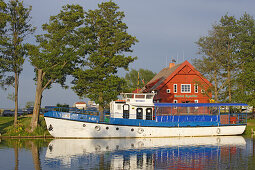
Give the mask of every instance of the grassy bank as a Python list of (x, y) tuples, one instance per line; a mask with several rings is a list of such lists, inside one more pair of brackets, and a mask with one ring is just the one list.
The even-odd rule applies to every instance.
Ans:
[(252, 129), (253, 129), (255, 133), (255, 119), (249, 119), (251, 120), (247, 120), (247, 125), (244, 135), (247, 136), (248, 136), (252, 135), (251, 130)]
[(39, 125), (35, 130), (34, 132), (30, 132), (29, 133), (30, 129), (31, 116), (22, 116), (18, 118), (18, 124), (15, 128), (13, 125), (14, 117), (0, 117), (0, 132), (2, 136), (32, 136), (39, 136), (50, 135), (47, 130), (46, 124), (43, 117), (40, 117), (39, 121)]

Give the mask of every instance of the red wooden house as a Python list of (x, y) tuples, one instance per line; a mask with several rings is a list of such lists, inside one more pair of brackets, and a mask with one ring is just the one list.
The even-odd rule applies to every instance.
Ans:
[(175, 65), (174, 63), (170, 63), (168, 68), (163, 69), (151, 80), (150, 80), (142, 90), (142, 92), (152, 92), (156, 93), (154, 100), (155, 102), (166, 103), (209, 103), (212, 94), (208, 92), (208, 88), (212, 86), (210, 82), (187, 61), (183, 62), (183, 63)]

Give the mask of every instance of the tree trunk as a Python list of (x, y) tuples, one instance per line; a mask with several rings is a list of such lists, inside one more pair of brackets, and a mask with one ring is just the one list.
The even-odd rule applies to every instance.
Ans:
[(14, 121), (14, 126), (18, 125), (17, 124), (18, 114), (18, 94), (19, 80), (19, 73), (15, 72), (15, 106)]
[(214, 81), (215, 83), (214, 88), (214, 92), (215, 94), (214, 93), (215, 97), (215, 101), (217, 104), (218, 100), (218, 83), (217, 76), (217, 72), (215, 69), (214, 74)]
[(18, 170), (19, 165), (19, 161), (18, 156), (19, 158), (18, 154), (19, 156), (18, 152), (19, 153), (18, 145), (18, 141), (15, 141), (14, 147), (15, 157), (15, 170)]
[(99, 104), (100, 102), (99, 106), (100, 118), (100, 122), (103, 122), (104, 120), (104, 115), (103, 110), (104, 110), (102, 105), (100, 104), (103, 103), (103, 96), (102, 98), (103, 95), (101, 91), (99, 94)]
[(228, 85), (229, 89), (228, 87), (229, 102), (231, 102), (232, 99), (231, 94), (231, 79), (230, 66), (228, 66)]
[(34, 141), (31, 141), (31, 151), (33, 159), (34, 165), (34, 169), (37, 170), (41, 170), (40, 155), (38, 147)]
[(38, 69), (37, 83), (35, 99), (33, 113), (31, 121), (31, 131), (34, 131), (37, 126), (38, 126), (38, 122), (40, 113), (41, 102), (42, 94), (42, 77), (43, 73), (42, 69)]

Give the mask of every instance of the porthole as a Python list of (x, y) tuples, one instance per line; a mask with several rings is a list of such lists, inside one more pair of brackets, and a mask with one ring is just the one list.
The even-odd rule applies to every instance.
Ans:
[(116, 129), (117, 130), (119, 130), (118, 126)]
[(106, 130), (110, 129), (108, 128), (110, 127), (106, 127)]
[(98, 131), (100, 131), (101, 127), (100, 129), (100, 126), (95, 126), (95, 130)]
[(86, 124), (83, 124), (83, 127), (86, 127)]
[(143, 128), (138, 128), (138, 133), (141, 134), (145, 131), (144, 130)]
[(221, 130), (219, 127), (216, 131), (217, 134), (220, 134)]
[(132, 127), (131, 131), (133, 132), (134, 130)]

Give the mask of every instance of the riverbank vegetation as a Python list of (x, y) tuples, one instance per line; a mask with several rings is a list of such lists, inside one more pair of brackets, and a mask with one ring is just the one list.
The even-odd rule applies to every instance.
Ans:
[(31, 117), (29, 114), (28, 116), (24, 116), (18, 117), (17, 124), (16, 126), (13, 126), (14, 117), (0, 117), (0, 130), (1, 136), (10, 136), (25, 137), (23, 136), (30, 137), (41, 137), (48, 136), (50, 135), (48, 131), (47, 130), (46, 124), (44, 119), (41, 115), (39, 119), (39, 124), (37, 128), (33, 131), (30, 130), (30, 127)]
[(255, 119), (251, 119), (247, 120), (247, 125), (246, 129), (244, 133), (245, 136), (255, 135), (254, 133), (255, 131)]

